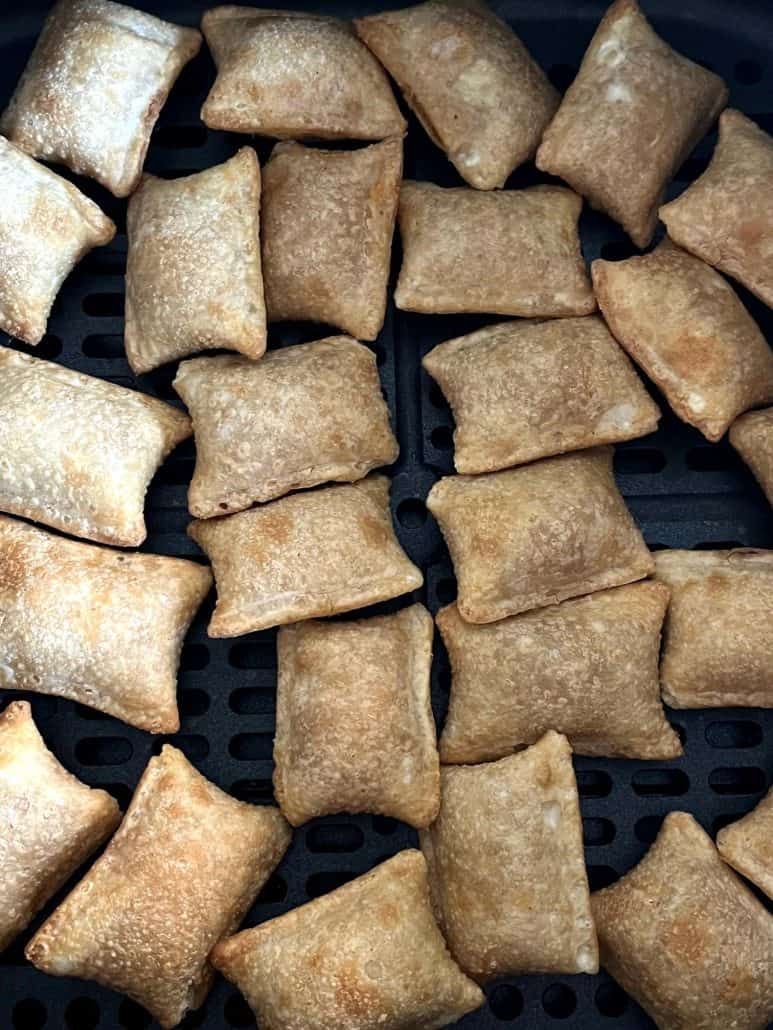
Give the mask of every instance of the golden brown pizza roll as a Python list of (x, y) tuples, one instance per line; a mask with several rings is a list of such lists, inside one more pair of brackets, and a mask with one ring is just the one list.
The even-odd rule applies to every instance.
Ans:
[(751, 407), (773, 400), (773, 353), (757, 325), (726, 280), (712, 268), (666, 239), (651, 253), (617, 262), (593, 261), (592, 274), (599, 305), (612, 332), (625, 349), (662, 391), (679, 418), (699, 429), (712, 442), (720, 439), (738, 414)]
[(276, 144), (264, 169), (262, 224), (263, 269), (267, 312), (270, 321), (305, 320), (330, 324), (359, 339), (375, 340), (384, 322), (392, 240), (402, 171), (402, 140), (392, 139), (357, 150), (334, 151), (313, 149), (291, 142)]
[(598, 949), (592, 916), (583, 848), (583, 832), (576, 782), (567, 738), (551, 731), (524, 752), (478, 766), (443, 766), (441, 773), (441, 804), (438, 819), (419, 836), (428, 865), (433, 908), (455, 959), (466, 973), (480, 981), (507, 974), (544, 972), (591, 973), (598, 971)]
[(598, 316), (586, 317), (550, 320), (522, 320), (498, 324), (440, 344), (425, 356), (421, 364), (438, 383), (451, 405), (456, 423), (454, 462), (458, 473), (473, 474), (494, 471), (560, 453), (642, 436), (655, 430), (660, 414), (626, 357)]
[(177, 674), (183, 639), (197, 610), (213, 583), (209, 569), (191, 561), (142, 553), (126, 554), (61, 537), (0, 514), (0, 686), (65, 697), (97, 709), (150, 732), (172, 733), (180, 729), (176, 697)]
[(693, 817), (685, 812), (668, 813), (656, 841), (638, 865), (615, 884), (592, 895), (592, 906), (599, 938), (602, 965), (646, 1011), (661, 1030), (764, 1030), (773, 1016), (773, 918), (718, 855), (713, 843)]
[(190, 512), (201, 519), (241, 510), (256, 501), (265, 502), (292, 491), (331, 481), (356, 481), (372, 469), (395, 461), (400, 451), (390, 426), (389, 412), (381, 392), (375, 354), (349, 337), (333, 337), (270, 352), (259, 363), (237, 356), (204, 357), (182, 363), (173, 385), (192, 414), (198, 457), (188, 496)]
[(147, 1009), (164, 1028), (174, 1027), (189, 1009), (199, 1008), (211, 987), (214, 974), (206, 958), (216, 942), (234, 932), (289, 845), (291, 830), (275, 807), (250, 805), (233, 799), (202, 776), (177, 749), (165, 744), (159, 756), (150, 759), (121, 825), (102, 856), (26, 946), (25, 956), (39, 969), (53, 975), (90, 979), (129, 996)]
[(582, 202), (577, 195), (562, 187), (544, 185), (489, 194), (466, 188), (445, 189), (427, 182), (404, 181), (400, 190), (399, 221), (403, 247), (403, 260), (395, 293), (395, 304), (400, 309), (425, 313), (488, 313), (508, 315), (557, 317), (588, 314), (597, 306), (580, 249), (577, 224)]
[(128, 240), (125, 341), (127, 360), (135, 373), (144, 373), (160, 365), (207, 348), (233, 349), (253, 359), (261, 357), (266, 348), (266, 323), (259, 234), (260, 170), (255, 152), (246, 146), (227, 162), (187, 177), (165, 180), (146, 175), (129, 201), (127, 219)]
[(125, 547), (138, 546), (146, 537), (143, 509), (146, 490), (159, 465), (177, 444), (191, 435), (191, 422), (185, 414), (163, 401), (0, 346), (0, 510), (32, 519), (76, 536)]
[(675, 758), (683, 753), (679, 737), (668, 723), (661, 704), (658, 672), (661, 629), (670, 593), (661, 583), (642, 582), (601, 591), (480, 627), (462, 619), (455, 604), (440, 610), (436, 619), (451, 661), (452, 681), (448, 715), (439, 744), (443, 763), (474, 763), (499, 758), (534, 742), (551, 728), (565, 734), (577, 754), (649, 759)]
[(584, 594), (642, 579), (654, 570), (654, 562), (616, 486), (612, 471), (612, 448), (603, 447), (547, 459), (519, 468), (478, 476), (452, 476), (441, 479), (431, 490), (426, 504), (439, 523), (450, 552), (459, 586), (458, 611), (467, 622), (486, 623)]
[(362, 481), (284, 497), (267, 505), (220, 519), (193, 521), (187, 531), (211, 559), (219, 598), (208, 631), (211, 637), (231, 637), (274, 626), (359, 608), (412, 591), (423, 584), (423, 575), (407, 556), (395, 537), (389, 506), (389, 480), (382, 476), (371, 476)]
[(45, 333), (50, 310), (62, 284), (78, 261), (92, 248), (109, 243), (115, 233), (115, 225), (98, 207), (71, 184), (55, 174), (0, 137), (0, 329), (32, 345), (38, 344)]
[(8, 705), (0, 715), (0, 885), (0, 953), (8, 946), (46, 902), (107, 837), (120, 821), (120, 811), (114, 799), (105, 791), (90, 788), (68, 772), (47, 748), (33, 721), (30, 705), (23, 700)]
[(280, 628), (277, 647), (278, 663), (277, 721), (274, 748), (274, 786), (280, 809), (294, 827), (314, 817), (342, 812), (371, 812), (399, 819), (416, 827), (426, 826), (436, 817), (439, 804), (439, 763), (430, 697), (433, 621), (426, 609), (416, 604), (397, 613), (353, 622), (308, 621)]
[(763, 890), (769, 897), (773, 898), (773, 789), (747, 815), (723, 828), (717, 836), (717, 845), (720, 855), (724, 860)]
[(764, 410), (747, 413), (736, 420), (730, 428), (729, 437), (730, 442), (749, 467), (765, 493), (769, 501), (773, 506), (773, 407)]
[(481, 1005), (485, 999), (479, 988), (465, 976), (451, 958), (430, 910), (426, 863), (418, 850), (405, 850), (341, 888), (217, 944), (210, 958), (217, 969), (243, 992), (263, 1030), (441, 1030)]
[(719, 140), (707, 171), (676, 199), (660, 209), (660, 215), (671, 237), (681, 246), (740, 282), (769, 306), (773, 306), (773, 198), (770, 183), (773, 176), (773, 139), (739, 111), (730, 109), (722, 113), (719, 123)]
[(356, 36), (347, 22), (325, 15), (226, 5), (207, 10), (202, 19), (202, 29), (217, 66), (217, 78), (201, 110), (202, 120), (211, 128), (283, 138), (352, 139), (375, 140), (404, 134), (406, 127), (383, 69)]
[(22, 149), (33, 156), (67, 165), (75, 172), (94, 178), (118, 197), (128, 196), (138, 184), (154, 124), (181, 69), (200, 50), (201, 36), (197, 29), (183, 28), (111, 0), (60, 0), (49, 14), (35, 48), (0, 123), (0, 130)]
[(728, 91), (722, 79), (676, 52), (653, 31), (635, 0), (616, 0), (606, 13), (587, 49), (578, 73), (544, 135), (536, 160), (539, 168), (564, 179), (593, 206), (620, 223), (637, 246), (645, 247), (652, 238), (666, 185), (727, 103)]
[(406, 9), (390, 11), (355, 20), (355, 30), (397, 81), (405, 97), (434, 143), (442, 149), (467, 183), (481, 190), (502, 187), (512, 171), (535, 154), (544, 129), (558, 106), (559, 95), (509, 25), (493, 13), (481, 0), (431, 0)]
[(740, 707), (773, 707), (773, 550), (738, 549), (722, 551), (667, 550), (655, 553), (656, 577), (671, 589), (671, 599), (665, 626), (665, 643), (661, 664), (661, 686), (666, 703), (675, 708)]

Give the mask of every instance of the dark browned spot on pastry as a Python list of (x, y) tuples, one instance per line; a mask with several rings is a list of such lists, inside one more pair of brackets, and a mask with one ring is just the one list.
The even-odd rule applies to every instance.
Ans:
[(19, 590), (25, 582), (30, 571), (28, 564), (25, 559), (26, 549), (20, 544), (12, 544), (4, 549), (0, 563), (0, 585), (11, 591)]
[(674, 340), (673, 347), (664, 351), (664, 358), (671, 366), (675, 374), (690, 381), (699, 373), (701, 381), (723, 380), (727, 374), (726, 364), (723, 349), (715, 337), (708, 337), (688, 329)]
[(398, 926), (400, 922), (400, 912), (398, 906), (393, 903), (388, 902), (381, 905), (378, 910), (378, 918), (381, 925), (385, 928), (394, 928)]
[(769, 234), (770, 230), (769, 224), (766, 220), (756, 218), (741, 223), (738, 228), (738, 235), (745, 247), (756, 249)]
[(363, 536), (367, 544), (379, 549), (389, 545), (390, 541), (390, 535), (387, 527), (381, 519), (372, 515), (365, 514), (359, 517), (359, 525)]
[(666, 942), (667, 950), (674, 955), (679, 963), (687, 967), (699, 968), (703, 960), (710, 950), (709, 932), (705, 929), (702, 933), (698, 928), (706, 922), (702, 912), (689, 908), (681, 912), (680, 918), (675, 919)]
[(335, 991), (336, 1007), (343, 1013), (358, 1017), (372, 1017), (377, 1010), (379, 999), (379, 991), (373, 986), (372, 982), (364, 979), (360, 974), (356, 964), (352, 962), (342, 963), (335, 975)]

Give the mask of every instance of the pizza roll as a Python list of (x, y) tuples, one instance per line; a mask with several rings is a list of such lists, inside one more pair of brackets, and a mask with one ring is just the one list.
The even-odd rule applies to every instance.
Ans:
[(489, 472), (560, 453), (642, 436), (655, 430), (660, 414), (626, 357), (599, 317), (587, 317), (550, 320), (522, 320), (498, 324), (437, 345), (421, 362), (450, 402), (456, 423), (454, 462), (458, 472), (468, 474)]
[(207, 348), (224, 348), (238, 351), (250, 358), (259, 358), (266, 348), (266, 323), (259, 234), (260, 170), (255, 151), (246, 147), (225, 163), (186, 177), (166, 181), (147, 174), (129, 201), (127, 218), (128, 240), (125, 340), (127, 360), (135, 373), (145, 373), (160, 365)]
[(211, 637), (231, 637), (287, 623), (351, 610), (404, 594), (422, 586), (424, 576), (409, 559), (395, 537), (389, 506), (389, 480), (382, 476), (372, 476), (357, 483), (290, 495), (270, 504), (216, 520), (196, 520), (188, 526), (188, 533), (211, 558), (219, 598), (208, 631)]
[(63, 282), (80, 259), (92, 248), (110, 243), (115, 233), (115, 225), (98, 207), (71, 184), (55, 174), (0, 137), (0, 329), (32, 345), (37, 345), (45, 334), (51, 308)]
[(49, 15), (14, 94), (0, 121), (0, 130), (20, 148), (35, 157), (65, 164), (73, 171), (94, 178), (119, 198), (128, 196), (138, 184), (154, 124), (181, 69), (198, 53), (202, 36), (194, 29), (181, 27), (110, 0), (59, 0)]
[(450, 956), (430, 909), (426, 862), (417, 850), (405, 850), (349, 883), (298, 908), (217, 944), (210, 958), (217, 969), (243, 992), (262, 1030), (406, 1030), (440, 1030), (481, 1005), (485, 999), (480, 989), (462, 973)]
[(773, 354), (759, 328), (726, 280), (712, 268), (666, 239), (651, 253), (616, 262), (593, 261), (592, 276), (600, 308), (614, 336), (663, 392), (680, 419), (696, 427), (712, 442), (720, 439), (738, 414), (751, 407), (773, 400)]
[(229, 5), (213, 8), (204, 14), (201, 26), (217, 66), (217, 78), (201, 110), (201, 119), (212, 128), (234, 132), (255, 133), (280, 138), (352, 139), (375, 140), (404, 134), (406, 126), (384, 71), (344, 20), (313, 13), (300, 13)]
[(400, 452), (390, 426), (389, 412), (381, 392), (375, 354), (349, 337), (333, 337), (270, 352), (259, 363), (237, 356), (204, 357), (182, 363), (173, 385), (192, 414), (198, 457), (188, 496), (190, 512), (201, 519), (241, 510), (257, 501), (266, 502), (294, 490), (309, 488), (328, 481), (356, 481), (375, 467), (393, 463)]
[(0, 686), (65, 697), (97, 709), (152, 733), (172, 733), (180, 729), (176, 698), (177, 674), (183, 639), (196, 612), (213, 583), (209, 569), (191, 561), (142, 553), (126, 554), (61, 537), (0, 514), (0, 608), (2, 627), (0, 638)]
[(47, 748), (33, 721), (30, 705), (23, 700), (8, 705), (0, 715), (0, 865), (3, 871), (0, 880), (0, 953), (4, 950), (28, 924), (40, 909), (112, 832), (120, 820), (120, 811), (114, 799), (106, 791), (90, 788), (68, 772)]
[(76, 536), (125, 547), (138, 546), (147, 538), (143, 512), (146, 489), (160, 464), (176, 445), (191, 435), (191, 422), (185, 414), (160, 400), (0, 346), (0, 510), (32, 519)]
[(661, 703), (658, 673), (661, 629), (670, 593), (661, 583), (642, 582), (602, 591), (479, 627), (462, 619), (455, 604), (440, 610), (436, 619), (451, 661), (452, 681), (448, 715), (439, 744), (443, 763), (473, 763), (497, 759), (534, 742), (552, 727), (567, 736), (574, 751), (584, 755), (666, 760), (683, 754), (679, 737), (667, 722)]
[(431, 0), (406, 9), (386, 12), (355, 20), (355, 30), (393, 76), (433, 142), (442, 149), (465, 181), (480, 190), (502, 187), (513, 170), (535, 155), (542, 133), (557, 108), (560, 97), (510, 26), (479, 0)]
[(754, 883), (773, 899), (773, 789), (747, 815), (723, 828), (717, 836), (717, 847), (722, 858), (734, 868)]
[(160, 754), (149, 761), (121, 825), (102, 856), (26, 946), (25, 956), (39, 969), (53, 975), (86, 978), (125, 994), (146, 1008), (165, 1029), (175, 1026), (188, 1010), (200, 1007), (212, 984), (213, 972), (206, 958), (217, 941), (234, 932), (289, 845), (291, 830), (275, 807), (250, 805), (233, 799), (202, 776), (177, 749), (165, 744)]
[(487, 623), (584, 594), (642, 579), (654, 570), (654, 562), (616, 486), (612, 471), (612, 449), (603, 447), (542, 460), (531, 465), (480, 476), (447, 476), (433, 486), (426, 503), (438, 521), (452, 557), (459, 588), (458, 610), (464, 620), (475, 623)]
[(436, 817), (439, 804), (439, 763), (430, 697), (433, 621), (427, 610), (418, 603), (395, 614), (351, 622), (306, 622), (280, 628), (278, 636), (278, 681), (276, 734), (274, 746), (274, 786), (280, 809), (294, 827), (314, 817), (343, 812), (371, 812), (399, 819), (416, 827), (426, 826)]
[(445, 189), (427, 182), (402, 182), (398, 217), (403, 246), (403, 260), (395, 292), (395, 304), (400, 309), (425, 313), (486, 313), (527, 316), (569, 316), (591, 313), (596, 306), (580, 247), (577, 224), (582, 202), (577, 195), (562, 187), (544, 185), (495, 193), (483, 193), (467, 188)]
[(653, 31), (635, 0), (616, 0), (606, 13), (587, 49), (578, 73), (544, 135), (536, 160), (538, 168), (563, 178), (594, 207), (619, 222), (637, 246), (644, 247), (650, 242), (658, 220), (658, 210), (668, 183), (727, 102), (728, 91), (721, 78), (677, 53)]
[(360, 149), (332, 151), (308, 148), (293, 142), (276, 144), (264, 169), (262, 225), (263, 270), (268, 321), (306, 320), (330, 324), (359, 339), (374, 340), (382, 328), (385, 314), (391, 247), (402, 169), (402, 140), (392, 139)]
[(729, 437), (730, 442), (750, 468), (770, 502), (773, 506), (773, 407), (764, 410), (747, 413), (736, 420), (730, 428)]
[(655, 842), (639, 864), (615, 884), (592, 895), (592, 906), (599, 938), (602, 965), (641, 1006), (662, 1030), (727, 1030), (763, 1030), (773, 1018), (773, 918), (720, 858), (710, 838), (690, 814), (681, 811), (668, 814)]
[(668, 550), (655, 553), (656, 577), (671, 589), (671, 600), (665, 627), (665, 643), (661, 663), (661, 683), (664, 700), (673, 708), (744, 707), (773, 707), (773, 551), (739, 549), (723, 551)]
[(677, 198), (660, 209), (660, 217), (666, 225), (670, 237), (683, 247), (740, 282), (769, 306), (773, 306), (773, 198), (770, 187), (773, 170), (773, 139), (739, 111), (730, 109), (722, 113), (719, 123), (719, 139), (710, 164), (705, 173)]
[(463, 970), (478, 981), (515, 973), (597, 973), (598, 951), (592, 916), (583, 848), (583, 830), (571, 752), (567, 739), (551, 730), (529, 749), (485, 765), (443, 766), (441, 773), (441, 806), (437, 820), (419, 836), (428, 865), (433, 907), (452, 954)]

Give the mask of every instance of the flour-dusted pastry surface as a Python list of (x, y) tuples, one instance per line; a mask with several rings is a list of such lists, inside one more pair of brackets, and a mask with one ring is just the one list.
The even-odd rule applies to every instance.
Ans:
[(583, 848), (582, 822), (570, 748), (564, 736), (550, 731), (529, 749), (494, 762), (473, 766), (444, 766), (441, 771), (441, 804), (438, 819), (420, 835), (422, 849), (427, 859), (433, 907), (452, 954), (466, 973), (481, 982), (502, 975), (539, 972), (590, 973), (598, 971), (598, 949), (591, 911)]
[(218, 940), (233, 934), (290, 843), (291, 831), (276, 807), (254, 806), (233, 799), (203, 777), (177, 749), (165, 744), (159, 756), (151, 758), (137, 787), (127, 813), (105, 852), (27, 945), (25, 955), (37, 968), (51, 974), (92, 980), (127, 995), (145, 1007), (164, 1028), (174, 1027), (189, 1009), (199, 1008), (211, 987), (214, 974), (207, 957)]
[(439, 744), (443, 763), (473, 763), (500, 758), (536, 741), (551, 727), (566, 735), (576, 754), (649, 759), (675, 758), (683, 753), (677, 732), (667, 723), (661, 702), (658, 672), (661, 628), (670, 596), (663, 584), (647, 581), (614, 588), (481, 626), (466, 622), (452, 604), (438, 612), (437, 621), (451, 661), (452, 679), (448, 714)]
[(98, 207), (71, 184), (36, 161), (0, 136), (0, 329), (32, 345), (39, 343), (45, 333), (50, 310), (62, 284), (78, 261), (92, 248), (110, 243), (115, 233), (115, 225)]
[(582, 201), (576, 194), (560, 186), (539, 185), (526, 189), (487, 193), (467, 188), (443, 188), (427, 182), (402, 182), (398, 216), (403, 248), (403, 260), (395, 292), (395, 304), (400, 309), (425, 313), (486, 313), (506, 315), (559, 317), (589, 314), (597, 307), (581, 252), (577, 227)]
[(722, 79), (676, 52), (652, 30), (636, 0), (616, 0), (606, 13), (587, 50), (578, 73), (546, 131), (537, 154), (537, 167), (564, 179), (594, 206), (619, 222), (637, 245), (644, 248), (652, 239), (665, 187), (727, 102), (728, 92)]
[(186, 177), (168, 180), (146, 175), (129, 202), (127, 218), (128, 240), (125, 341), (127, 358), (135, 373), (144, 373), (164, 363), (209, 348), (232, 349), (254, 359), (264, 354), (266, 343), (266, 318), (262, 279), (259, 223), (261, 178), (256, 152), (246, 146), (227, 162)]
[(124, 553), (60, 537), (23, 522), (0, 515), (0, 608), (2, 627), (0, 638), (0, 686), (65, 697), (97, 709), (147, 731), (170, 733), (178, 731), (177, 674), (183, 639), (194, 616), (213, 583), (209, 569), (192, 561), (141, 553)]
[(277, 719), (274, 752), (274, 785), (280, 809), (294, 826), (314, 817), (342, 812), (370, 812), (398, 819), (417, 827), (426, 826), (436, 817), (439, 803), (439, 763), (430, 697), (433, 621), (429, 612), (418, 603), (395, 614), (350, 622), (309, 621), (279, 628), (277, 649), (278, 661)]
[(65, 164), (76, 172), (94, 178), (118, 197), (128, 196), (138, 184), (154, 124), (181, 69), (200, 50), (201, 36), (197, 30), (178, 26), (110, 0), (59, 0), (49, 15), (24, 72), (0, 122), (0, 130), (20, 148), (35, 157)]
[(717, 847), (722, 858), (734, 868), (764, 891), (769, 897), (773, 898), (773, 789), (753, 809), (742, 818), (724, 827), (717, 835)]
[(457, 472), (468, 474), (494, 471), (555, 454), (642, 436), (656, 429), (659, 412), (626, 357), (599, 317), (587, 317), (547, 320), (518, 320), (488, 327), (438, 345), (423, 358), (422, 365), (438, 383), (453, 409), (456, 426), (454, 460)]
[(190, 512), (201, 519), (245, 509), (255, 501), (266, 502), (294, 490), (312, 487), (328, 481), (356, 481), (374, 468), (395, 462), (399, 449), (390, 425), (389, 411), (382, 396), (375, 353), (348, 337), (339, 336), (271, 351), (258, 363), (235, 355), (199, 358), (181, 364), (174, 385), (192, 415), (196, 444), (196, 465), (188, 496)]
[(749, 467), (765, 493), (769, 501), (773, 506), (773, 407), (763, 410), (750, 412), (737, 419), (730, 428), (729, 437), (730, 442)]
[(773, 353), (759, 328), (725, 278), (702, 261), (665, 239), (652, 253), (617, 262), (595, 260), (591, 268), (600, 309), (617, 340), (660, 388), (679, 417), (700, 430), (712, 443), (722, 437), (737, 415), (749, 408), (773, 400)]
[(666, 550), (655, 553), (656, 577), (671, 589), (671, 599), (665, 627), (665, 642), (661, 664), (661, 682), (664, 700), (673, 708), (746, 707), (773, 707), (773, 550), (738, 549), (721, 551)]
[(208, 629), (211, 637), (232, 637), (273, 626), (356, 609), (412, 591), (423, 584), (423, 575), (402, 549), (394, 533), (389, 505), (389, 480), (382, 476), (371, 476), (359, 482), (290, 495), (265, 506), (218, 519), (193, 521), (187, 532), (211, 558), (218, 594), (217, 605)]
[(331, 151), (305, 147), (295, 142), (277, 143), (263, 173), (262, 246), (266, 305), (269, 321), (306, 320), (331, 324), (358, 339), (373, 341), (381, 330), (385, 317), (391, 248), (402, 173), (402, 139), (391, 139), (356, 150)]
[(354, 25), (359, 35), (397, 81), (406, 100), (433, 141), (444, 151), (464, 180), (477, 189), (501, 188), (512, 171), (535, 154), (542, 133), (559, 104), (558, 94), (512, 29), (480, 0), (451, 1), (433, 0), (415, 6), (356, 19)]
[(218, 944), (211, 955), (214, 966), (243, 992), (263, 1030), (412, 1030), (440, 1030), (478, 1007), (486, 1000), (480, 989), (462, 973), (449, 954), (430, 907), (426, 862), (418, 851), (406, 849), (360, 877), (326, 895)]
[(598, 590), (642, 579), (654, 570), (654, 562), (615, 484), (612, 469), (612, 448), (601, 447), (543, 460), (527, 466), (479, 476), (452, 476), (441, 479), (431, 490), (426, 504), (438, 521), (452, 558), (459, 588), (458, 611), (466, 621), (484, 624)]
[(34, 723), (28, 702), (18, 701), (8, 705), (0, 715), (0, 885), (0, 953), (8, 946), (52, 895), (98, 847), (120, 821), (120, 811), (114, 799), (106, 791), (90, 788), (68, 772), (47, 748)]
[(212, 128), (284, 138), (349, 139), (377, 140), (404, 134), (406, 127), (385, 74), (377, 60), (357, 38), (349, 22), (315, 13), (303, 13), (238, 6), (220, 6), (207, 11), (202, 18), (202, 29), (217, 66), (217, 77), (200, 113), (203, 121)]
[(677, 198), (660, 209), (660, 217), (666, 225), (670, 237), (683, 247), (740, 282), (769, 306), (773, 307), (773, 194), (770, 184), (773, 174), (773, 138), (738, 110), (729, 109), (720, 116), (719, 139), (708, 170)]
[(656, 841), (638, 865), (613, 885), (592, 895), (592, 904), (599, 940), (602, 965), (663, 1030), (765, 1030), (773, 1016), (773, 918), (722, 860), (710, 838), (690, 814), (683, 812), (668, 813)]

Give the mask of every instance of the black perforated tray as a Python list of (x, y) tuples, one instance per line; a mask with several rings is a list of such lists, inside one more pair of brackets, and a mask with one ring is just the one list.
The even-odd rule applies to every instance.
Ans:
[[(769, 785), (773, 761), (773, 711), (735, 709), (671, 713), (687, 744), (684, 758), (667, 763), (577, 758), (576, 765), (584, 820), (586, 855), (592, 889), (607, 885), (639, 860), (669, 809), (689, 809), (710, 833), (752, 808)], [(757, 485), (726, 442), (710, 446), (698, 432), (678, 422), (662, 401), (663, 419), (658, 433), (617, 448), (615, 464), (619, 484), (651, 547), (773, 546), (773, 517)], [(275, 633), (269, 631), (231, 640), (209, 640), (206, 634), (211, 598), (194, 624), (184, 648), (179, 687), (182, 730), (172, 739), (210, 779), (243, 800), (270, 802), (275, 701)], [(456, 594), (449, 556), (422, 502), (435, 479), (452, 471), (451, 417), (441, 394), (420, 367), (420, 358), (436, 343), (495, 319), (418, 316), (389, 307), (384, 330), (374, 347), (402, 451), (393, 475), (392, 504), (399, 538), (426, 575), (426, 586), (415, 595), (434, 612)], [(86, 179), (76, 181), (119, 225), (114, 243), (89, 255), (68, 279), (55, 305), (46, 340), (33, 352), (85, 372), (172, 400), (173, 366), (135, 380), (126, 363), (122, 344), (126, 206)], [(742, 0), (643, 0), (655, 26), (676, 48), (720, 73), (731, 87), (731, 102), (773, 131), (773, 5)], [(414, 831), (388, 818), (341, 816), (313, 821), (295, 832), (292, 847), (244, 923), (251, 926), (334, 888), (417, 840)], [(593, 977), (523, 976), (487, 987), (488, 1005), (456, 1025), (466, 1030), (501, 1027), (641, 1028), (653, 1025), (603, 972)], [(151, 1020), (140, 1007), (90, 983), (47, 977), (23, 961), (27, 932), (0, 959), (0, 1028), (82, 1030), (150, 1027)], [(68, 769), (89, 784), (108, 788), (124, 807), (150, 755), (158, 751), (163, 741), (69, 701), (27, 694), (44, 738)], [(183, 73), (159, 119), (147, 163), (148, 171), (172, 177), (220, 163), (244, 143), (244, 137), (206, 130), (197, 113), (215, 73), (206, 49)], [(604, 8), (603, 0), (501, 0), (494, 8), (508, 18), (557, 86), (568, 86)], [(182, 445), (163, 466), (150, 489), (147, 508), (149, 537), (142, 550), (186, 557), (197, 551), (187, 537), (186, 486), (193, 468), (193, 445)], [(48, 4), (0, 2), (0, 105), (4, 106), (32, 48)], [(220, 978), (203, 1008), (186, 1019), (183, 1027), (254, 1027), (250, 1012), (235, 990)], [(457, 175), (412, 119), (406, 145), (406, 176), (457, 185)], [(585, 257), (623, 258), (634, 252), (623, 232), (605, 217), (586, 210), (581, 225)], [(183, 23), (196, 24), (208, 3), (139, 0), (136, 5)], [(450, 678), (447, 659), (438, 640), (433, 673), (433, 702), (438, 721), (444, 717)], [(715, 137), (703, 141), (677, 176), (668, 196), (679, 192), (706, 167)], [(325, 335), (318, 326), (271, 326), (270, 345), (281, 346)], [(350, 16), (377, 10), (390, 3), (299, 3), (292, 4)], [(742, 290), (743, 298), (773, 343), (773, 313)], [(509, 186), (528, 185), (545, 179), (530, 164), (515, 173)], [(270, 141), (256, 142), (262, 162), (271, 149)], [(393, 610), (408, 601), (403, 599), (373, 610)], [(395, 240), (393, 278), (401, 255)]]

